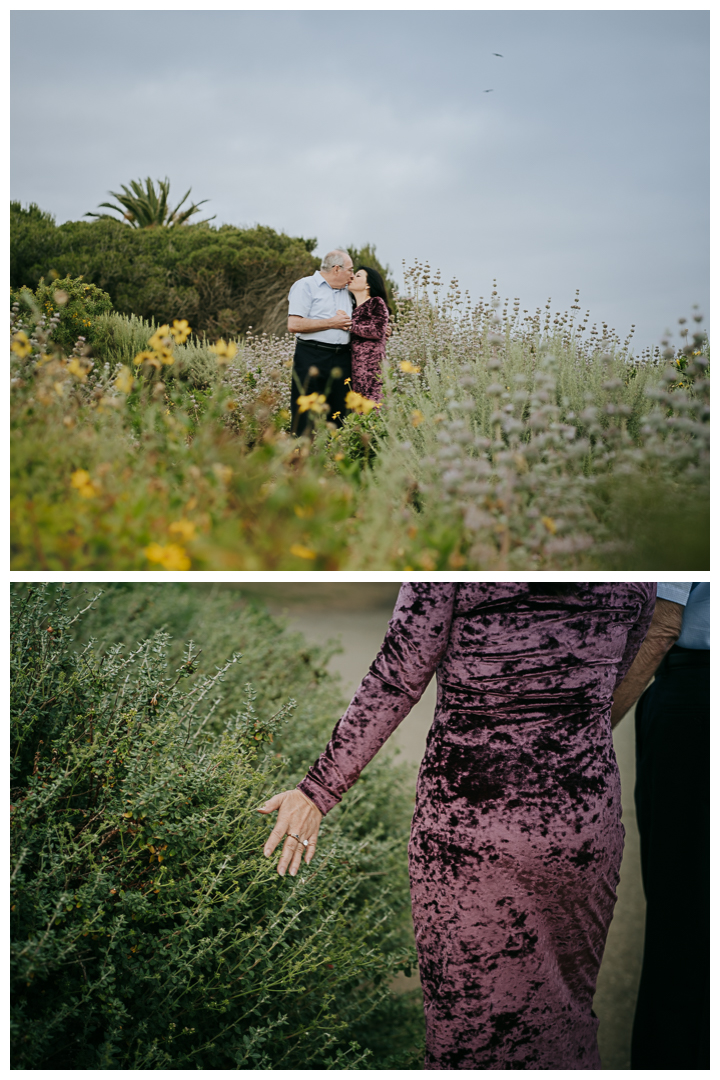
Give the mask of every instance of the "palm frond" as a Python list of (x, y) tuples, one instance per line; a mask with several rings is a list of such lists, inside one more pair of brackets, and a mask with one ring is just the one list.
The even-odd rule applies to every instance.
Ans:
[[(191, 189), (187, 191), (174, 210), (170, 212), (168, 203), (170, 182), (168, 178), (154, 182), (149, 176), (143, 188), (142, 181), (132, 180), (128, 186), (121, 184), (122, 193), (109, 192), (121, 206), (101, 202), (100, 207), (105, 207), (121, 214), (123, 219), (136, 228), (154, 228), (160, 226), (176, 226), (184, 224), (191, 218), (208, 199), (192, 205), (181, 212), (182, 205), (190, 195)], [(85, 216), (97, 218), (111, 218), (118, 221), (110, 215), (88, 212)], [(214, 219), (214, 215), (198, 223), (206, 223)]]

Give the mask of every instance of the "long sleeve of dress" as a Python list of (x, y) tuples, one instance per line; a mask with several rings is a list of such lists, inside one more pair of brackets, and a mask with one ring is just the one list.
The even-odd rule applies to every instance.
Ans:
[(326, 748), (298, 786), (325, 815), (337, 803), (422, 695), (446, 650), (451, 626), (457, 585), (432, 583), (406, 584), (401, 587), (390, 624), (380, 651), (353, 698), (347, 710), (336, 726)]
[(384, 341), (389, 321), (389, 312), (381, 297), (373, 297), (355, 309), (352, 318), (351, 332), (355, 337), (372, 341)]
[(642, 583), (642, 587), (646, 594), (646, 599), (642, 607), (637, 621), (628, 633), (627, 641), (622, 660), (618, 667), (616, 677), (615, 690), (625, 677), (642, 644), (648, 632), (654, 611), (656, 601), (657, 583)]

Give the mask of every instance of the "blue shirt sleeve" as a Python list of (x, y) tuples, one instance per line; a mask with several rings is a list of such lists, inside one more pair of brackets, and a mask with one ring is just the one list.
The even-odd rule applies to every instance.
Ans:
[(710, 582), (693, 582), (684, 612), (681, 633), (676, 644), (682, 648), (710, 650)]
[(288, 315), (293, 315), (308, 319), (311, 308), (312, 300), (312, 296), (310, 284), (310, 279), (302, 278), (295, 282), (292, 286), (290, 290), (288, 299), (289, 303)]
[(666, 600), (677, 603), (683, 606), (687, 604), (693, 583), (689, 582), (667, 582), (665, 583), (657, 583), (657, 598)]

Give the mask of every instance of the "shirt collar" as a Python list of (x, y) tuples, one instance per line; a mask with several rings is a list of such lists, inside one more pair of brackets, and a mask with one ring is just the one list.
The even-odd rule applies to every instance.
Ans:
[(324, 284), (333, 291), (344, 291), (348, 286), (344, 286), (341, 290), (335, 290), (323, 276), (318, 269), (314, 273), (313, 277), (317, 284)]

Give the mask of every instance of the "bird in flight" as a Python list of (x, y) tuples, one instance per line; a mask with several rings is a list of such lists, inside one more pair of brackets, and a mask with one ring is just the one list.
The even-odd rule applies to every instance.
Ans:
[(485, 93), (493, 92), (493, 89), (487, 89), (482, 92)]
[(491, 54), (498, 57), (503, 57), (503, 54), (493, 53)]

